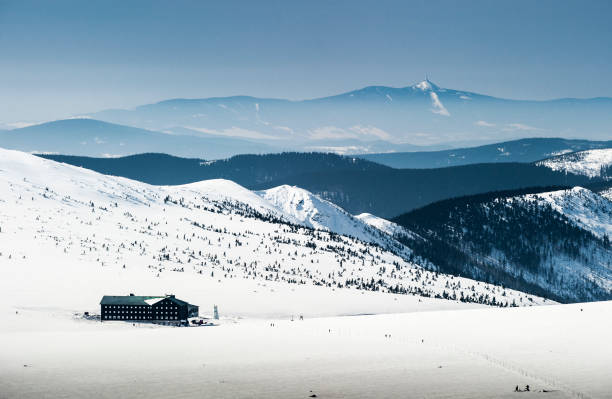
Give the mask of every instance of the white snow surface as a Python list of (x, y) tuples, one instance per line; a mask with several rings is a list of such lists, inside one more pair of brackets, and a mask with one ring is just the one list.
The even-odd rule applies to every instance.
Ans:
[(430, 97), (432, 102), (432, 107), (431, 112), (441, 115), (446, 116), (450, 116), (449, 112), (445, 107), (440, 100), (438, 96), (435, 92), (431, 91), (430, 93)]
[(388, 220), (374, 215), (369, 213), (362, 213), (354, 217), (369, 225), (373, 227), (390, 235), (393, 235), (397, 232), (402, 230), (402, 227)]
[(373, 215), (369, 213), (363, 213), (355, 216), (356, 218), (373, 227), (391, 236), (400, 236), (402, 235), (410, 237), (418, 237), (414, 232), (410, 231), (404, 227), (397, 224), (386, 219)]
[(612, 148), (606, 149), (598, 149), (588, 150), (561, 155), (538, 162), (537, 165), (544, 166), (556, 171), (564, 171), (570, 173), (586, 176), (592, 178), (601, 176), (601, 171), (602, 167), (610, 167), (612, 164)]
[[(3, 323), (0, 329), (0, 384), (2, 397), (29, 399), (45, 397), (79, 398), (275, 398), (391, 398), (444, 398), (475, 399), (533, 397), (561, 399), (609, 398), (612, 387), (609, 368), (612, 349), (610, 338), (612, 302), (503, 309), (489, 308), (343, 317), (252, 320), (222, 318), (216, 327), (175, 328), (120, 322), (101, 322), (79, 318), (78, 314), (55, 308), (7, 308), (2, 304)], [(523, 390), (530, 385), (530, 392), (514, 392), (516, 386)]]
[(153, 305), (158, 302), (166, 298), (167, 297), (159, 297), (157, 298), (147, 299), (143, 301), (150, 305)]

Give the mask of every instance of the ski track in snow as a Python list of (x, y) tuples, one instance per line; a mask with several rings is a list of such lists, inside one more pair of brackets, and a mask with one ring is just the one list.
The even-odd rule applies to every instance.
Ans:
[(595, 399), (584, 393), (571, 388), (559, 381), (530, 371), (524, 367), (495, 357), (489, 354), (475, 351), (471, 351), (463, 349), (457, 346), (450, 346), (441, 344), (437, 344), (439, 349), (458, 352), (475, 358), (481, 359), (501, 369), (505, 370), (541, 383), (543, 386), (547, 386), (555, 389), (556, 390), (565, 392), (577, 399)]

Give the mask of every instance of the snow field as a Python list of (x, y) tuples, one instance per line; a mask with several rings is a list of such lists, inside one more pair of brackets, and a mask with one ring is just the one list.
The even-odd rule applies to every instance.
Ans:
[[(0, 336), (0, 384), (6, 397), (84, 397), (104, 398), (119, 397), (237, 397), (306, 398), (313, 393), (322, 398), (358, 397), (515, 398), (514, 386), (530, 385), (531, 392), (520, 395), (553, 398), (607, 398), (612, 387), (609, 377), (609, 361), (612, 351), (609, 340), (611, 302), (504, 309), (494, 308), (364, 316), (321, 318), (298, 320), (242, 320), (236, 323), (224, 322), (218, 327), (186, 328), (132, 326), (128, 323), (56, 319), (52, 331), (2, 332)], [(14, 317), (23, 319), (36, 316), (25, 313)]]

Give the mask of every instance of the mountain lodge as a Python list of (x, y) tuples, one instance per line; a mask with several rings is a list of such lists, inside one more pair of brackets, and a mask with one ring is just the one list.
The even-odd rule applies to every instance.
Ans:
[(101, 310), (101, 321), (110, 320), (143, 321), (185, 321), (191, 317), (197, 317), (199, 310), (198, 306), (190, 304), (184, 301), (177, 299), (175, 295), (157, 296), (136, 296), (132, 294), (128, 296), (104, 296), (100, 302)]

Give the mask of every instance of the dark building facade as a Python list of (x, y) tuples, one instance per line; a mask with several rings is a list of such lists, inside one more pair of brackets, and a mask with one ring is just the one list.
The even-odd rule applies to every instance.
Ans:
[(100, 302), (101, 310), (101, 320), (154, 321), (160, 321), (179, 322), (187, 319), (191, 317), (198, 317), (199, 307), (178, 299), (174, 295), (160, 296), (135, 296), (131, 294), (128, 296), (104, 296)]

